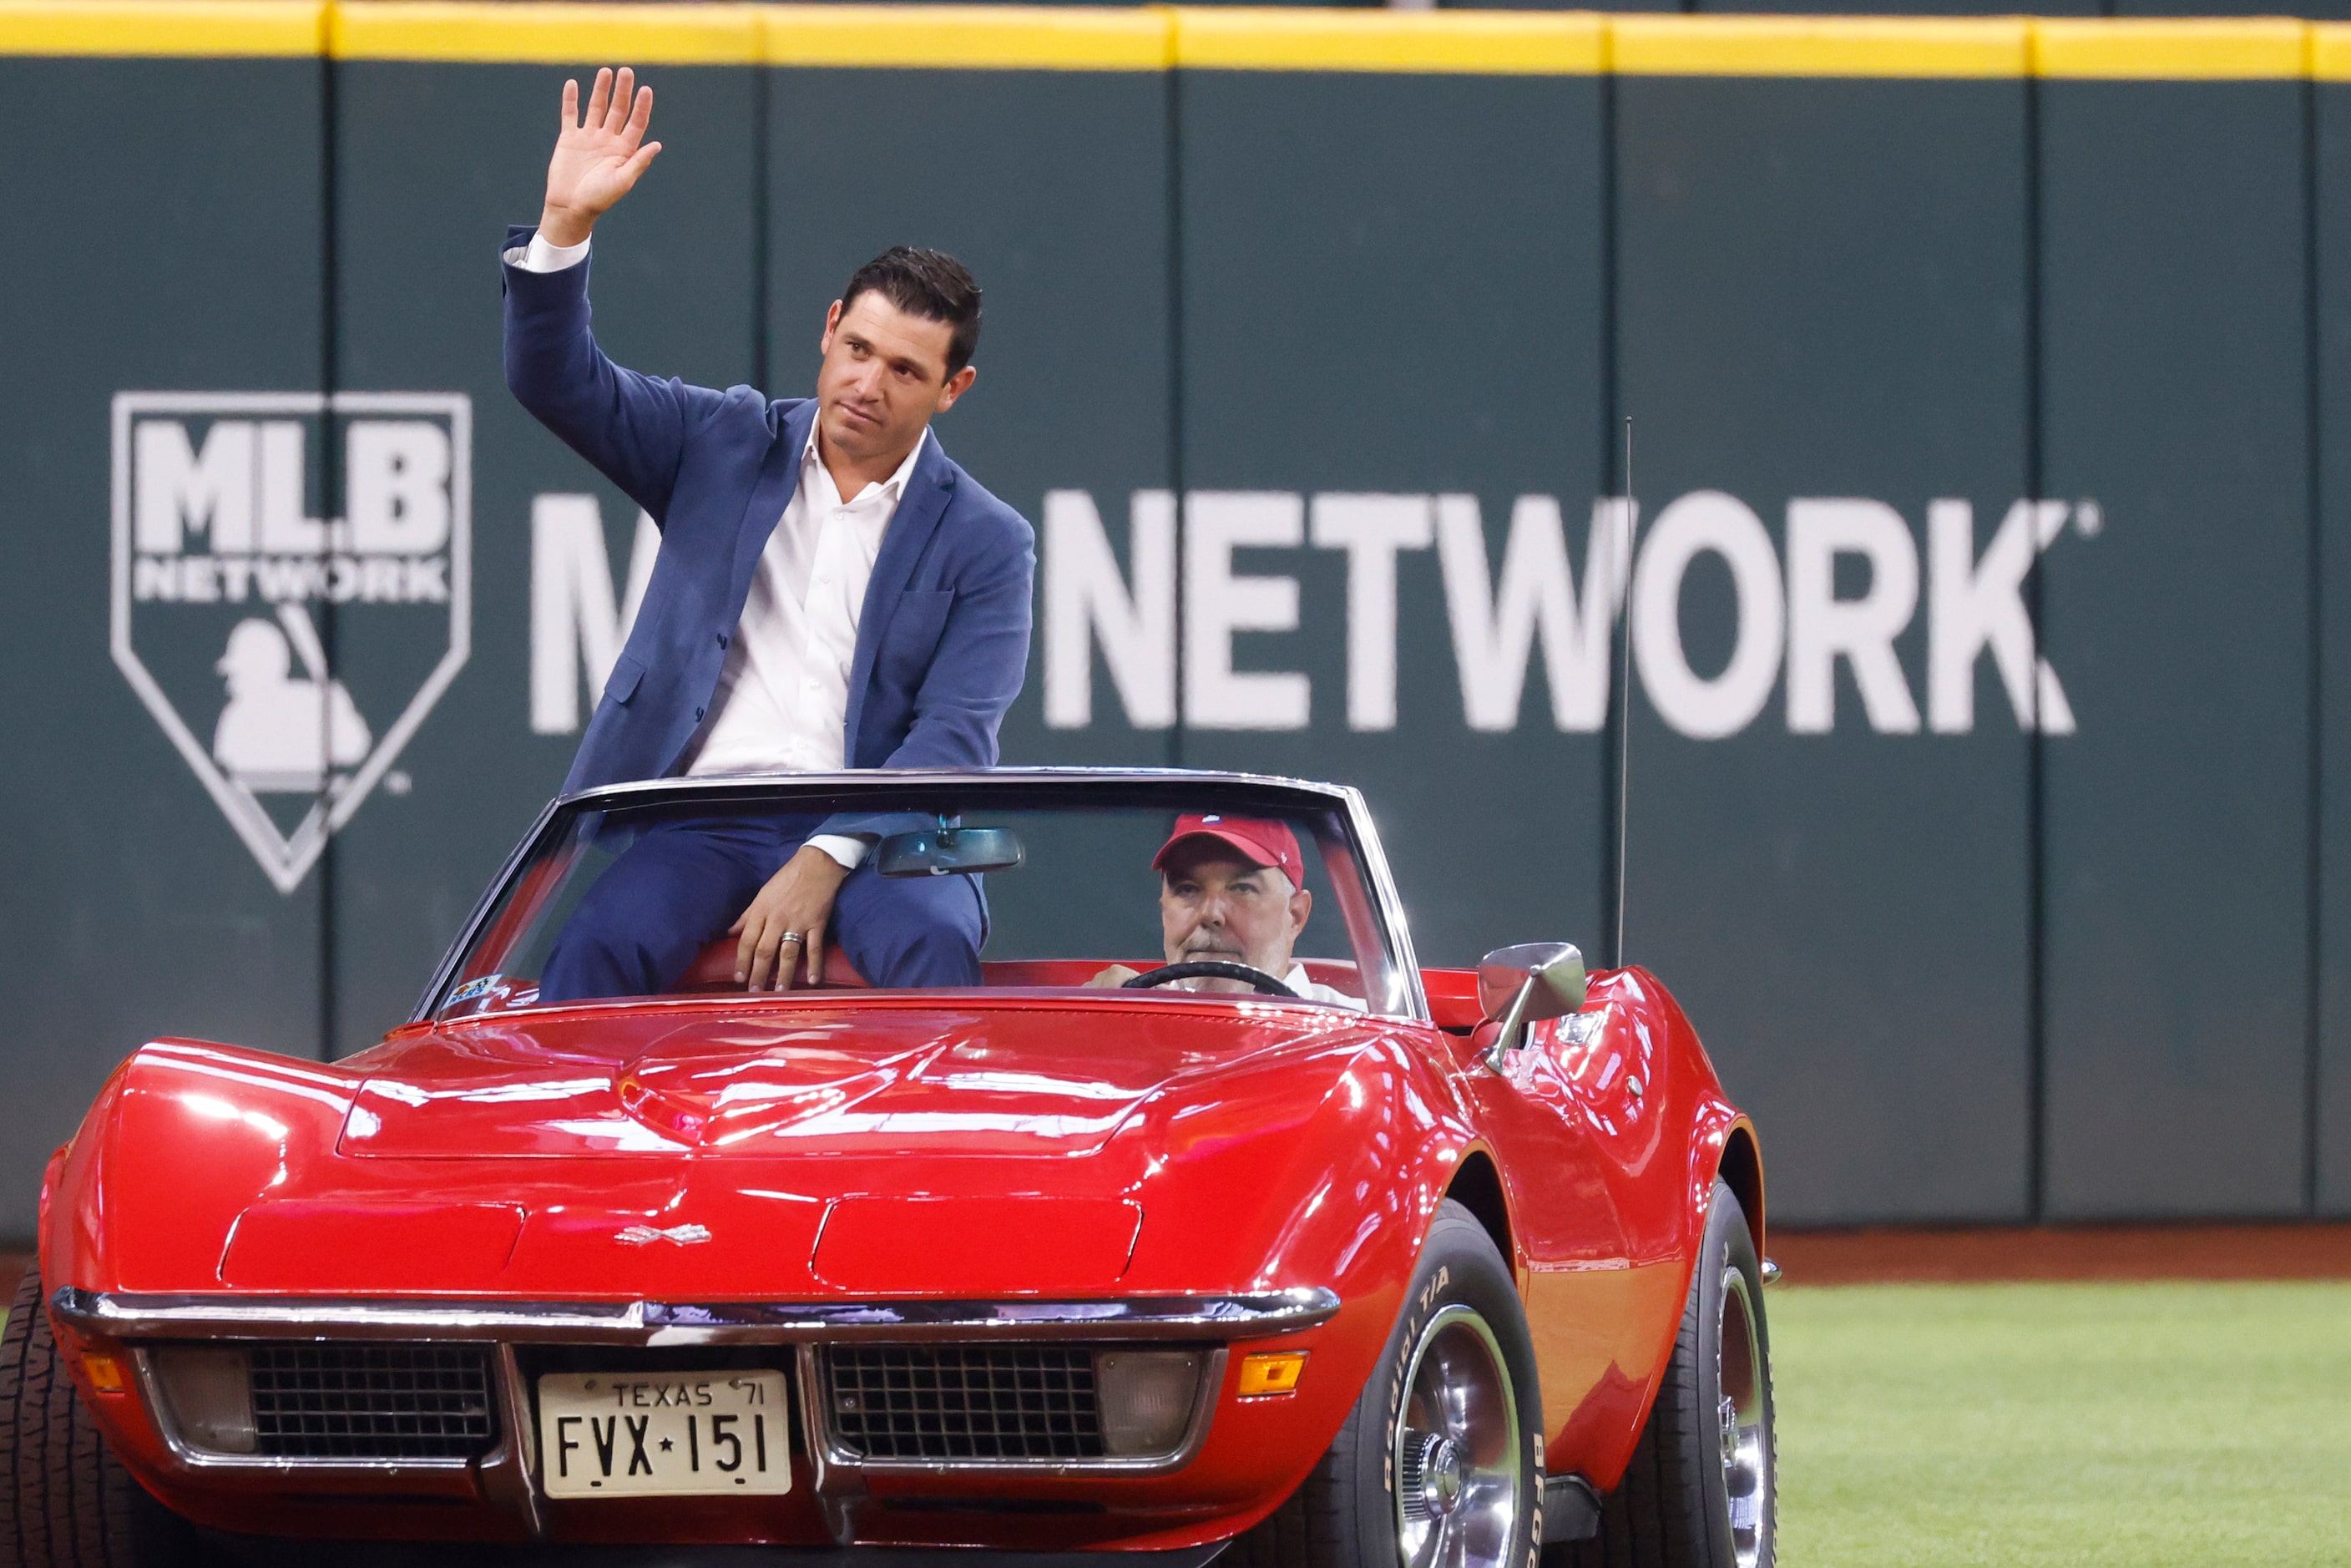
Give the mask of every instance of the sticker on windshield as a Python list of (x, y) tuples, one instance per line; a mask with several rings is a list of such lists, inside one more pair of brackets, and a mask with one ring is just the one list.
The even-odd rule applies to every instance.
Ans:
[(504, 977), (502, 974), (492, 973), (465, 983), (451, 992), (446, 1004), (453, 1007), (475, 1000), (489, 993)]

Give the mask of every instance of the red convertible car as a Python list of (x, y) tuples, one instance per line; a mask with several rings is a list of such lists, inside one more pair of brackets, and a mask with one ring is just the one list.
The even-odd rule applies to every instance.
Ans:
[[(1364, 801), (1343, 787), (1183, 771), (1009, 770), (657, 781), (577, 794), (549, 807), (472, 915), (411, 1019), (362, 1054), (325, 1065), (195, 1039), (155, 1040), (125, 1061), (45, 1175), (38, 1249), (0, 1343), (0, 1562), (113, 1568), (204, 1561), (538, 1561), (592, 1545), (595, 1562), (758, 1561), (892, 1567), (946, 1557), (1110, 1568), (1770, 1564), (1775, 1494), (1759, 1145), (1670, 994), (1637, 967), (1593, 974), (1563, 942), (1499, 948), (1474, 969), (1421, 968)], [(750, 988), (737, 936), (693, 930), (649, 994), (587, 996), (550, 967), (642, 844), (664, 832), (768, 832), (781, 843), (842, 815), (871, 826), (815, 982)], [(890, 989), (856, 972), (878, 912), (918, 894), (966, 909), (985, 934), (967, 984)]]

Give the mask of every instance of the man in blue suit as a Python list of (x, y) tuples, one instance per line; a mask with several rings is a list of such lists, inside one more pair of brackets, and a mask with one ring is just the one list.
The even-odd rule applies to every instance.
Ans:
[[(582, 121), (577, 83), (569, 81), (539, 225), (510, 233), (505, 253), (507, 379), (518, 400), (663, 526), (663, 545), (640, 612), (578, 752), (565, 789), (684, 774), (992, 766), (1000, 718), (1022, 683), (1030, 629), (1034, 530), (947, 458), (928, 425), (971, 387), (980, 293), (960, 264), (937, 252), (894, 248), (857, 271), (827, 316), (815, 398), (771, 401), (747, 386), (715, 391), (628, 371), (601, 352), (590, 331), (588, 250), (594, 222), (636, 183), (661, 147), (644, 140), (653, 99), (627, 68), (598, 72)], [(864, 858), (890, 820), (678, 821), (648, 830), (601, 878), (560, 935), (540, 979), (546, 1001), (663, 992), (719, 933), (737, 936), (737, 977), (755, 990), (821, 977), (828, 925), (860, 972), (880, 986), (977, 985), (987, 916), (974, 879), (957, 876), (882, 882)]]

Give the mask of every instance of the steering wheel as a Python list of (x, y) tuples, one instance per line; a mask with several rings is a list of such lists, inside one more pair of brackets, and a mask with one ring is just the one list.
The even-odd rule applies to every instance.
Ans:
[(1238, 980), (1249, 984), (1257, 994), (1301, 999), (1286, 983), (1266, 972), (1244, 964), (1220, 960), (1196, 960), (1165, 965), (1139, 974), (1123, 983), (1122, 988), (1155, 988), (1180, 980), (1201, 977), (1214, 977)]

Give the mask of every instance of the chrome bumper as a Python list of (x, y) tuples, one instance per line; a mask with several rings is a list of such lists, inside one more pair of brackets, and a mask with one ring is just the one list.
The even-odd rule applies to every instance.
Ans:
[[(1222, 1384), (1225, 1353), (1220, 1344), (1209, 1354), (1184, 1442), (1171, 1454), (1142, 1459), (912, 1461), (868, 1459), (841, 1447), (819, 1394), (822, 1346), (860, 1342), (1023, 1341), (1228, 1341), (1295, 1333), (1329, 1321), (1342, 1303), (1334, 1291), (1318, 1287), (1246, 1295), (1137, 1298), (1117, 1301), (888, 1301), (851, 1303), (549, 1303), (455, 1299), (371, 1300), (105, 1293), (62, 1287), (50, 1299), (57, 1317), (79, 1333), (131, 1342), (137, 1386), (174, 1460), (187, 1474), (274, 1473), (289, 1479), (335, 1474), (402, 1479), (432, 1494), (477, 1487), (483, 1499), (518, 1516), (535, 1538), (545, 1531), (531, 1396), (513, 1347), (536, 1343), (653, 1347), (768, 1344), (792, 1348), (805, 1445), (814, 1469), (814, 1490), (831, 1534), (844, 1547), (855, 1540), (867, 1475), (1128, 1477), (1167, 1473), (1191, 1462), (1204, 1444)], [(241, 1458), (195, 1450), (177, 1434), (142, 1341), (288, 1340), (465, 1340), (495, 1343), (494, 1375), (502, 1429), (495, 1449), (476, 1459), (412, 1460)]]
[(388, 1300), (105, 1293), (63, 1286), (50, 1299), (56, 1317), (81, 1333), (128, 1339), (447, 1339), (646, 1346), (675, 1346), (957, 1339), (1219, 1340), (1278, 1335), (1316, 1327), (1336, 1314), (1341, 1299), (1325, 1287), (1242, 1295), (1164, 1297), (1099, 1301), (793, 1302), (533, 1302), (434, 1298)]

